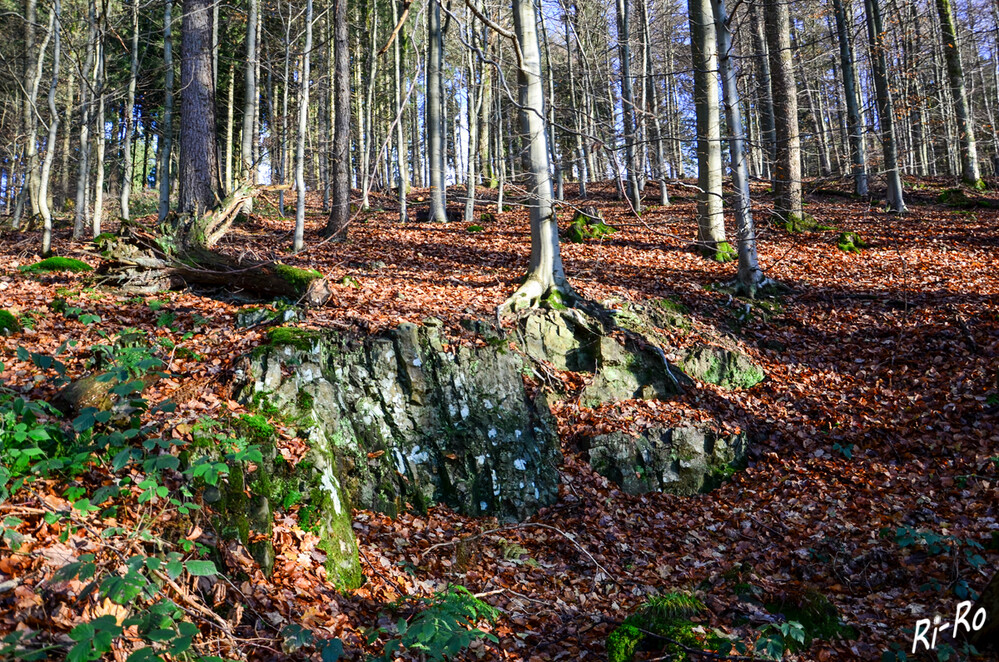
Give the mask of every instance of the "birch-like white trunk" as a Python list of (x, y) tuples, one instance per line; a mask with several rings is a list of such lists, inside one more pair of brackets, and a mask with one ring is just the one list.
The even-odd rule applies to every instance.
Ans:
[(298, 252), (304, 248), (305, 202), (306, 190), (304, 173), (305, 151), (305, 141), (307, 126), (309, 99), (310, 67), (310, 56), (312, 48), (312, 42), (313, 0), (307, 0), (306, 9), (306, 33), (300, 84), (299, 110), (295, 170), (295, 176), (297, 196), (296, 219), (293, 244), (293, 251)]

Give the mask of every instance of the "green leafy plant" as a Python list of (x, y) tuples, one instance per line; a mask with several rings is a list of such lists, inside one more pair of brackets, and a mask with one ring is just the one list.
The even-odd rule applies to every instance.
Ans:
[(774, 660), (781, 660), (785, 652), (790, 649), (796, 644), (805, 644), (805, 629), (800, 623), (793, 621), (788, 621), (783, 623), (768, 624), (762, 628), (754, 647), (756, 653), (765, 659)]
[[(477, 598), (463, 586), (453, 585), (429, 597), (406, 600), (398, 606), (396, 612), (407, 606), (416, 610), (412, 617), (399, 619), (395, 626), (396, 635), (384, 645), (383, 655), (374, 659), (387, 662), (403, 651), (419, 655), (425, 659), (437, 662), (453, 657), (471, 645), (474, 641), (484, 639), (495, 643), (499, 640), (494, 635), (479, 628), (477, 624), (483, 621), (493, 623), (499, 615), (496, 609)], [(369, 642), (374, 642), (380, 634), (387, 632), (387, 628), (380, 628), (369, 632)]]

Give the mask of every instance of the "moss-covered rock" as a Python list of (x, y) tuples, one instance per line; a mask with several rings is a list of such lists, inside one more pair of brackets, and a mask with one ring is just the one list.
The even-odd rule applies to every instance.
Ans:
[(279, 276), (290, 284), (298, 291), (304, 292), (312, 281), (322, 278), (322, 274), (314, 269), (301, 269), (280, 263), (274, 264), (274, 270)]
[(42, 260), (33, 264), (20, 267), (20, 271), (27, 273), (60, 272), (89, 272), (93, 269), (85, 262), (72, 258), (54, 256)]
[(0, 334), (7, 335), (13, 335), (21, 330), (21, 326), (16, 317), (12, 313), (7, 310), (0, 310)]
[(701, 345), (686, 351), (679, 365), (687, 375), (708, 383), (728, 388), (750, 388), (761, 382), (766, 377), (763, 369), (752, 361), (746, 354), (736, 349), (717, 345)]
[(837, 241), (837, 247), (842, 251), (849, 253), (860, 253), (861, 249), (866, 248), (867, 244), (856, 232), (847, 231), (840, 234)]
[(483, 231), (484, 227), (480, 225), (474, 224), (467, 227), (467, 232), (472, 233), (478, 233)]
[(421, 509), (439, 501), (465, 513), (522, 517), (553, 501), (557, 493), (558, 444), (545, 402), (531, 402), (523, 388), (521, 359), (514, 353), (498, 351), (495, 346), (475, 347), (445, 345), (438, 322), (429, 321), (422, 325), (404, 324), (386, 334), (363, 338), (328, 332), (302, 337), (275, 329), (270, 334), (270, 345), (260, 348), (245, 366), (241, 397), (247, 400), (258, 399), (309, 428), (309, 443), (326, 457), (344, 493), (344, 503), (391, 513), (410, 507)]
[(284, 326), (282, 327), (276, 327), (268, 330), (267, 334), (268, 344), (275, 346), (284, 346), (291, 347), (298, 350), (307, 352), (313, 350), (322, 337), (321, 332), (295, 327)]
[(590, 463), (594, 470), (615, 483), (626, 493), (635, 494), (657, 491), (686, 495), (707, 491), (716, 487), (743, 465), (747, 447), (746, 434), (723, 435), (709, 428), (690, 425), (676, 428), (653, 427), (637, 435), (619, 431), (583, 438), (579, 444), (588, 454)]

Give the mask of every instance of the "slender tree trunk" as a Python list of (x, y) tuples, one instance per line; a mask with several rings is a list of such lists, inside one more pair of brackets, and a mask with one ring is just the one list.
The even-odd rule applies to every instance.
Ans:
[(884, 33), (878, 0), (865, 0), (868, 36), (873, 68), (873, 73), (881, 131), (885, 170), (888, 181), (888, 204), (891, 211), (900, 213), (906, 211), (903, 195), (903, 189), (898, 165), (896, 141), (894, 127), (894, 110), (888, 82), (887, 65), (883, 45)]
[(641, 212), (641, 198), (639, 186), (639, 171), (635, 145), (636, 135), (635, 105), (630, 65), (630, 0), (616, 0), (618, 32), (618, 43), (621, 77), (621, 90), (627, 176), (628, 180), (626, 193), (635, 211)]
[[(39, 63), (44, 60), (43, 54), (45, 49), (44, 44), (40, 52), (36, 52), (37, 0), (25, 0), (25, 56), (24, 81), (25, 89), (22, 93), (22, 117), (25, 128), (25, 185), (32, 216), (39, 214), (37, 170), (38, 165), (37, 146), (37, 118), (35, 111), (40, 83), (41, 69)], [(16, 229), (19, 224), (19, 214), (15, 214), (13, 225)]]
[(296, 217), (293, 245), (293, 251), (298, 252), (304, 248), (305, 206), (306, 189), (304, 172), (305, 150), (305, 139), (307, 127), (309, 100), (310, 70), (310, 55), (312, 48), (312, 36), (313, 4), (312, 0), (307, 0), (305, 21), (306, 25), (305, 48), (303, 55), (302, 74), (300, 82), (299, 109), (295, 170), (297, 198)]
[(126, 220), (130, 218), (129, 201), (134, 170), (132, 146), (135, 126), (134, 117), (135, 96), (138, 66), (139, 24), (139, 0), (132, 0), (132, 31), (130, 75), (128, 84), (124, 115), (125, 129), (123, 152), (124, 161), (122, 182), (120, 196), (120, 209), (121, 217)]
[[(475, 52), (470, 49), (467, 53), (467, 118), (469, 135), (468, 142), (468, 153), (466, 179), (466, 196), (464, 216), (464, 220), (469, 223), (474, 220), (474, 209), (476, 194), (477, 175), (476, 170), (476, 157), (478, 150), (478, 118), (480, 114), (483, 95), (476, 93), (476, 88), (481, 89), (476, 80)], [(469, 31), (468, 37), (470, 44), (477, 47), (477, 37), (473, 26)], [(470, 26), (472, 25), (470, 10), (467, 19)]]
[(843, 0), (833, 0), (839, 44), (842, 75), (843, 79), (852, 167), (855, 194), (864, 197), (868, 196), (868, 180), (866, 158), (866, 148), (860, 106), (857, 89), (852, 46), (850, 42), (850, 32)]
[(77, 185), (76, 190), (76, 206), (73, 239), (78, 240), (82, 238), (87, 220), (87, 191), (89, 180), (90, 125), (91, 121), (90, 102), (89, 86), (86, 77), (95, 66), (97, 36), (96, 13), (96, 0), (91, 0), (88, 4), (88, 36), (84, 66), (81, 76), (81, 109), (80, 150)]
[(669, 205), (669, 200), (666, 182), (666, 156), (664, 147), (660, 117), (659, 87), (653, 75), (653, 59), (651, 49), (651, 30), (648, 7), (648, 0), (641, 0), (643, 33), (644, 57), (646, 63), (645, 78), (645, 87), (650, 90), (646, 100), (650, 107), (643, 105), (643, 109), (649, 112), (652, 116), (653, 140), (655, 145), (656, 161), (656, 168), (660, 190), (660, 205)]
[(426, 115), (427, 157), (429, 162), (430, 200), (429, 220), (437, 222), (446, 222), (446, 195), (445, 182), (442, 106), (441, 91), (441, 73), (443, 44), (440, 21), (441, 15), (439, 0), (430, 0), (428, 23), (428, 39), (426, 89)]
[(163, 123), (161, 127), (160, 139), (162, 143), (159, 150), (160, 163), (157, 173), (160, 187), (159, 220), (163, 222), (169, 211), (171, 176), (171, 158), (173, 123), (173, 100), (174, 72), (172, 52), (172, 0), (166, 0), (166, 4), (164, 24), (164, 66), (166, 71), (165, 78), (166, 85)]
[(347, 0), (334, 0), (333, 21), (334, 63), (333, 82), (335, 97), (335, 121), (333, 137), (332, 180), (331, 209), (326, 228), (326, 236), (336, 236), (346, 231), (350, 212), (350, 83), (347, 11)]
[(780, 223), (793, 227), (802, 219), (801, 180), (801, 156), (798, 120), (797, 91), (794, 74), (792, 48), (790, 38), (790, 21), (789, 6), (785, 0), (765, 0), (764, 12), (774, 108), (777, 156), (775, 164), (773, 185), (774, 193), (774, 214)]
[(726, 119), (729, 132), (729, 150), (734, 191), (738, 261), (737, 284), (740, 291), (752, 297), (766, 281), (758, 262), (756, 238), (752, 215), (742, 116), (738, 89), (737, 76), (733, 62), (732, 37), (724, 0), (711, 0), (716, 29), (719, 58), (719, 70), (722, 83)]
[(92, 221), (92, 237), (97, 237), (102, 231), (104, 206), (106, 139), (105, 118), (106, 96), (106, 49), (104, 37), (104, 31), (107, 21), (107, 16), (102, 13), (98, 26), (97, 63), (97, 74), (94, 78), (93, 87), (97, 92), (97, 110), (95, 126), (95, 136), (97, 145), (95, 186), (94, 191), (94, 205)]
[[(257, 33), (259, 6), (259, 0), (248, 0), (248, 8), (246, 46), (246, 59), (244, 73), (244, 97), (240, 156), (241, 160), (241, 175), (245, 182), (255, 185), (257, 178), (257, 165), (254, 159), (254, 146), (256, 139), (255, 129), (257, 109), (257, 70), (258, 50), (257, 45), (258, 37)], [(243, 213), (252, 213), (253, 204), (251, 198), (244, 204)]]
[(573, 117), (575, 136), (576, 155), (577, 159), (579, 197), (587, 198), (587, 185), (588, 175), (583, 134), (585, 120), (581, 116), (580, 105), (578, 101), (576, 81), (574, 73), (574, 53), (578, 52), (578, 45), (573, 38), (572, 23), (567, 15), (565, 21), (567, 53), (567, 64), (570, 89), (570, 102), (574, 110)]
[[(221, 186), (218, 158), (215, 107), (215, 92), (212, 73), (212, 0), (184, 0), (183, 7), (181, 79), (181, 113), (178, 212), (198, 218), (219, 207), (221, 200), (220, 192)], [(200, 238), (195, 235), (194, 240), (200, 243)]]
[(65, 129), (63, 133), (63, 141), (61, 159), (59, 194), (57, 207), (63, 211), (67, 210), (67, 203), (70, 199), (70, 148), (73, 107), (73, 97), (75, 85), (75, 73), (73, 68), (69, 67), (67, 78), (67, 98), (64, 110), (64, 119)]
[(52, 217), (48, 200), (48, 191), (52, 164), (54, 159), (59, 121), (59, 116), (56, 101), (61, 55), (61, 5), (60, 0), (53, 0), (53, 29), (54, 33), (52, 63), (52, 77), (48, 97), (48, 104), (50, 115), (45, 155), (41, 169), (39, 195), (40, 212), (43, 222), (41, 249), (41, 255), (49, 255), (51, 251)]
[(540, 52), (534, 3), (529, 0), (513, 0), (514, 28), (523, 59), (518, 74), (521, 130), (528, 143), (523, 153), (524, 167), (528, 175), (528, 190), (532, 192), (530, 203), (531, 235), (531, 256), (526, 280), (504, 305), (505, 309), (516, 310), (535, 305), (544, 297), (571, 298), (571, 291), (561, 262), (558, 231), (554, 213), (552, 183), (550, 178), (544, 109), (544, 91), (540, 61)]
[(764, 176), (769, 179), (772, 175), (772, 169), (775, 162), (777, 150), (775, 120), (772, 94), (770, 66), (766, 40), (765, 23), (763, 13), (758, 9), (757, 2), (750, 2), (749, 7), (751, 22), (750, 26), (752, 37), (756, 70), (757, 91), (760, 107), (761, 130), (767, 158), (764, 159)]
[[(407, 200), (409, 181), (406, 163), (406, 148), (404, 131), (403, 80), (401, 61), (400, 43), (404, 38), (404, 32), (400, 29), (400, 34), (393, 40), (394, 94), (394, 106), (397, 118), (395, 129), (398, 175), (398, 196), (400, 208), (399, 216), (400, 222), (408, 221)], [(398, 4), (395, 0), (391, 0), (393, 24), (397, 24), (399, 19)]]
[(722, 192), (722, 170), (718, 86), (716, 75), (718, 69), (717, 42), (710, 0), (688, 0), (694, 82), (694, 100), (696, 112), (698, 177), (697, 214), (698, 231), (697, 238), (697, 249), (704, 255), (722, 261), (731, 259), (730, 250), (725, 240)]
[(961, 175), (964, 182), (972, 186), (980, 186), (981, 180), (972, 116), (966, 90), (962, 62), (957, 40), (956, 28), (950, 0), (935, 0), (943, 38), (944, 46), (943, 50), (946, 63), (960, 148)]

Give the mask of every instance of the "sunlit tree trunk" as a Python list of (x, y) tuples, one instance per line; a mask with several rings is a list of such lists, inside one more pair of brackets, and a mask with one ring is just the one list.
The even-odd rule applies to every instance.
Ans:
[(772, 177), (772, 169), (776, 159), (776, 135), (774, 111), (771, 86), (771, 74), (766, 42), (764, 15), (755, 2), (749, 2), (749, 8), (751, 21), (750, 26), (752, 38), (756, 71), (757, 93), (759, 104), (762, 139), (765, 147), (766, 156), (763, 161), (764, 176), (768, 179)]
[[(259, 6), (259, 0), (248, 0), (248, 7), (246, 45), (246, 59), (244, 72), (244, 96), (240, 155), (242, 178), (249, 183), (255, 184), (257, 168), (254, 158), (254, 145), (256, 141), (256, 130), (257, 98), (258, 94), (256, 77), (258, 53), (257, 43), (258, 39), (257, 30)], [(244, 204), (243, 213), (252, 212), (253, 204), (251, 198)]]
[(52, 164), (54, 159), (59, 121), (59, 116), (56, 101), (61, 55), (61, 5), (60, 0), (53, 0), (54, 27), (52, 65), (52, 77), (48, 95), (48, 104), (50, 115), (45, 155), (41, 170), (39, 196), (39, 205), (43, 223), (41, 249), (41, 255), (48, 255), (51, 251), (52, 217), (48, 199), (48, 191)]
[(178, 212), (199, 217), (219, 206), (221, 185), (218, 158), (215, 107), (215, 92), (212, 73), (212, 18), (211, 7), (214, 0), (183, 0), (181, 83), (181, 109)]
[(571, 290), (565, 275), (560, 255), (558, 230), (554, 213), (552, 183), (550, 178), (544, 109), (544, 88), (541, 76), (540, 51), (534, 5), (531, 0), (513, 0), (514, 29), (523, 60), (518, 75), (520, 126), (528, 146), (523, 153), (523, 165), (528, 177), (528, 189), (530, 193), (531, 257), (525, 281), (502, 307), (507, 310), (516, 310), (535, 305), (544, 297), (551, 297), (561, 300), (571, 298)]
[(161, 144), (159, 150), (160, 163), (157, 172), (160, 188), (159, 221), (164, 220), (169, 210), (170, 189), (171, 181), (171, 159), (173, 120), (173, 93), (174, 77), (172, 51), (172, 28), (171, 24), (172, 0), (167, 0), (166, 4), (164, 24), (164, 61), (166, 86), (164, 112), (160, 135)]
[(976, 186), (980, 185), (980, 172), (972, 117), (966, 91), (963, 68), (957, 38), (955, 23), (950, 0), (935, 0), (942, 33), (944, 46), (943, 51), (946, 62), (954, 113), (956, 120), (960, 151), (961, 172), (962, 180), (969, 185)]
[(129, 201), (133, 176), (134, 165), (132, 155), (132, 145), (135, 127), (134, 116), (135, 97), (138, 66), (139, 25), (139, 0), (132, 0), (132, 35), (130, 59), (131, 63), (129, 80), (124, 113), (125, 129), (123, 152), (124, 161), (122, 182), (120, 194), (120, 212), (123, 219), (130, 219)]
[(87, 219), (87, 191), (89, 180), (90, 127), (91, 122), (90, 105), (90, 95), (88, 90), (92, 89), (86, 78), (94, 67), (96, 52), (97, 33), (96, 16), (96, 0), (91, 0), (88, 4), (88, 34), (85, 61), (81, 76), (81, 108), (80, 149), (78, 164), (78, 176), (76, 190), (76, 206), (73, 236), (74, 240), (82, 239)]
[(334, 61), (333, 81), (335, 104), (335, 116), (333, 138), (331, 207), (325, 232), (327, 236), (337, 236), (344, 232), (349, 221), (350, 205), (350, 85), (347, 0), (333, 0), (333, 39)]
[(839, 44), (841, 65), (847, 114), (847, 123), (855, 194), (865, 197), (868, 195), (868, 180), (866, 158), (866, 149), (856, 79), (852, 46), (850, 40), (850, 32), (843, 0), (833, 0)]
[(802, 219), (801, 180), (801, 156), (798, 117), (797, 90), (794, 73), (792, 48), (790, 38), (790, 21), (789, 6), (785, 0), (765, 0), (764, 13), (775, 120), (776, 159), (773, 177), (774, 203), (774, 214), (781, 223), (793, 225)]
[(302, 74), (300, 82), (299, 110), (295, 170), (295, 176), (297, 196), (296, 219), (293, 243), (293, 249), (296, 253), (304, 248), (305, 207), (306, 189), (304, 172), (305, 150), (305, 141), (308, 117), (310, 73), (310, 55), (312, 48), (312, 37), (313, 4), (312, 0), (307, 0), (305, 21), (306, 25), (305, 48), (303, 55)]
[(865, 0), (868, 37), (871, 55), (884, 158), (884, 166), (888, 183), (888, 201), (889, 209), (894, 212), (904, 212), (906, 209), (903, 196), (903, 190), (898, 162), (896, 140), (894, 126), (894, 110), (888, 80), (887, 64), (883, 46), (884, 34), (878, 0)]
[(443, 43), (441, 31), (441, 14), (439, 0), (430, 0), (428, 20), (428, 36), (426, 94), (426, 115), (427, 155), (429, 170), (430, 200), (429, 221), (446, 222), (446, 202), (441, 87), (441, 72)]
[(758, 262), (756, 238), (752, 215), (742, 115), (738, 90), (737, 75), (733, 61), (731, 32), (724, 0), (711, 0), (716, 30), (719, 55), (719, 70), (723, 89), (725, 113), (729, 134), (729, 151), (734, 192), (738, 260), (737, 289), (752, 298), (766, 281)]
[(629, 0), (616, 0), (618, 35), (618, 46), (620, 63), (622, 108), (625, 137), (625, 152), (627, 176), (628, 180), (626, 190), (627, 196), (636, 212), (641, 212), (641, 199), (639, 185), (639, 170), (635, 143), (636, 137), (635, 104), (630, 64), (630, 5)]
[(729, 247), (725, 242), (722, 191), (722, 169), (718, 85), (716, 74), (718, 67), (716, 35), (710, 0), (688, 0), (694, 83), (694, 100), (696, 116), (696, 145), (698, 169), (697, 220), (698, 227), (697, 250), (706, 256), (721, 260), (730, 259)]

